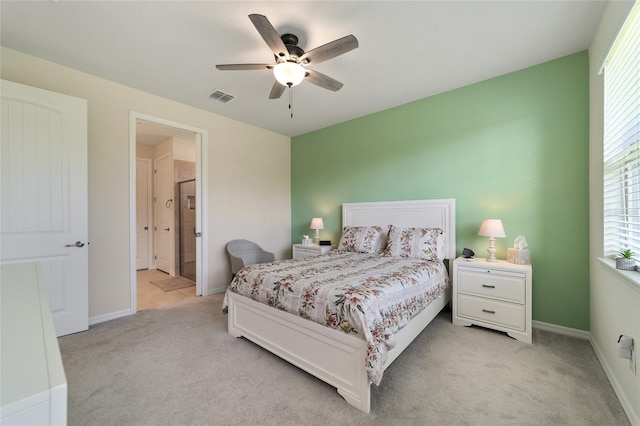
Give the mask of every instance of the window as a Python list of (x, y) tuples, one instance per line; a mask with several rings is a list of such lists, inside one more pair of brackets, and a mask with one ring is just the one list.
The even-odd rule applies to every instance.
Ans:
[(604, 251), (605, 256), (612, 256), (624, 249), (630, 248), (636, 255), (640, 255), (640, 7), (637, 3), (632, 10), (607, 58), (604, 67), (605, 92), (604, 111)]

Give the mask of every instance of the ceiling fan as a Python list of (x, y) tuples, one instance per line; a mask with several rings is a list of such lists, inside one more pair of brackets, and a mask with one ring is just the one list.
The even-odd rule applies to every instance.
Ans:
[(259, 33), (273, 52), (275, 57), (275, 64), (233, 64), (215, 65), (218, 70), (273, 70), (276, 80), (270, 92), (269, 99), (279, 99), (286, 87), (290, 88), (299, 84), (304, 80), (321, 87), (335, 92), (342, 88), (343, 83), (321, 73), (305, 67), (322, 62), (348, 52), (358, 47), (358, 41), (355, 36), (349, 35), (333, 41), (306, 52), (298, 46), (298, 37), (292, 34), (283, 34), (281, 37), (265, 16), (252, 13), (249, 17)]

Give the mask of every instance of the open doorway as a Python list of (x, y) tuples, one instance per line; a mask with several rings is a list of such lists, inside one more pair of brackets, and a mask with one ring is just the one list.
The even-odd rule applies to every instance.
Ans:
[(207, 286), (202, 279), (206, 266), (202, 261), (204, 251), (202, 241), (204, 232), (201, 221), (206, 205), (202, 196), (205, 172), (202, 160), (207, 131), (166, 120), (131, 112), (130, 143), (130, 152), (132, 160), (131, 209), (132, 230), (131, 235), (131, 312), (174, 303), (207, 294)]
[(196, 278), (197, 261), (196, 256), (196, 236), (195, 211), (197, 203), (196, 186), (195, 179), (189, 179), (178, 182), (178, 188), (179, 206), (178, 210), (179, 224), (179, 233), (178, 231), (179, 243), (175, 246), (178, 249), (179, 271), (180, 276), (195, 282)]

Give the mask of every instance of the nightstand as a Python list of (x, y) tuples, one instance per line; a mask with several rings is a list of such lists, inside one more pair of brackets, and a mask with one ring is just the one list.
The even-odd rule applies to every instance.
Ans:
[(293, 259), (297, 259), (302, 258), (309, 256), (315, 256), (325, 254), (334, 248), (331, 246), (309, 245), (297, 244), (293, 244), (292, 255)]
[(453, 324), (463, 326), (477, 325), (505, 332), (512, 337), (526, 343), (532, 343), (532, 270), (531, 265), (521, 265), (509, 263), (503, 260), (493, 263), (488, 262), (484, 259), (468, 260), (460, 256), (453, 263), (453, 290), (452, 301), (453, 313), (452, 320)]

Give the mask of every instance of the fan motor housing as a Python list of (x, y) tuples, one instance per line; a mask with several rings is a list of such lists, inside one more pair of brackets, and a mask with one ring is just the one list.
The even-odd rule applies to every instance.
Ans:
[(305, 53), (303, 49), (298, 46), (297, 45), (299, 41), (298, 37), (293, 34), (287, 33), (280, 36), (287, 49), (290, 56), (293, 56), (299, 59)]

